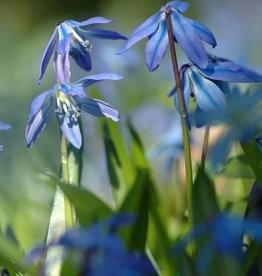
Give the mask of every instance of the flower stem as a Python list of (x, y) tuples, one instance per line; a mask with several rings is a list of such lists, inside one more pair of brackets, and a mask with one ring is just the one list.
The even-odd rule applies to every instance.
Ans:
[(205, 166), (205, 162), (208, 148), (208, 144), (210, 131), (210, 124), (207, 124), (206, 127), (204, 138), (202, 150), (201, 162), (201, 166), (204, 170)]
[(165, 11), (166, 17), (166, 21), (168, 33), (169, 44), (171, 56), (174, 75), (178, 96), (179, 106), (179, 110), (181, 121), (183, 137), (184, 152), (185, 160), (186, 183), (187, 197), (187, 202), (189, 222), (190, 226), (192, 226), (192, 195), (193, 177), (192, 168), (191, 153), (190, 144), (189, 133), (187, 125), (187, 114), (183, 94), (181, 81), (179, 72), (177, 59), (175, 47), (174, 42), (172, 26), (170, 15), (170, 8), (166, 8)]
[[(61, 160), (62, 178), (63, 182), (67, 184), (70, 184), (70, 177), (69, 172), (68, 159), (67, 142), (63, 134), (61, 132)], [(71, 227), (74, 225), (74, 214), (73, 207), (67, 197), (64, 194), (65, 213), (65, 219), (66, 227), (70, 228)]]

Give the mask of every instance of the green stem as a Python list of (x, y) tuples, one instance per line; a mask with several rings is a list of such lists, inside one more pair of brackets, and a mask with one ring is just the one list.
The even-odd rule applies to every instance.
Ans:
[(205, 162), (208, 148), (209, 137), (210, 131), (210, 124), (207, 124), (206, 127), (204, 138), (202, 150), (201, 162), (201, 166), (204, 170), (205, 166)]
[(181, 81), (178, 66), (176, 52), (174, 42), (172, 26), (170, 15), (170, 8), (166, 8), (165, 10), (168, 33), (169, 44), (171, 56), (174, 75), (177, 90), (179, 105), (179, 110), (181, 121), (183, 137), (184, 152), (185, 160), (186, 183), (187, 197), (187, 202), (189, 221), (191, 227), (192, 225), (192, 193), (193, 179), (192, 166), (191, 155), (190, 142), (189, 133), (187, 125), (187, 114), (183, 94)]
[[(61, 160), (62, 178), (63, 182), (67, 184), (70, 184), (70, 179), (68, 161), (67, 142), (63, 134), (61, 132)], [(73, 207), (67, 197), (64, 194), (65, 213), (65, 219), (66, 227), (70, 228), (71, 227), (74, 225), (74, 212)]]

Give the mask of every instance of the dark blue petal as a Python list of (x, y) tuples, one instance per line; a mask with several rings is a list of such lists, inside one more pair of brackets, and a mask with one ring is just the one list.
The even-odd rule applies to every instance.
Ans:
[(116, 73), (108, 72), (110, 73), (102, 73), (94, 75), (89, 76), (81, 79), (71, 84), (74, 85), (80, 85), (86, 87), (87, 87), (97, 82), (104, 80), (122, 80), (123, 78), (124, 77)]
[(187, 19), (194, 27), (197, 31), (201, 39), (212, 46), (214, 48), (217, 44), (215, 38), (213, 34), (208, 28), (196, 21), (191, 19)]
[(90, 71), (92, 67), (91, 59), (89, 51), (88, 50), (85, 54), (81, 54), (81, 52), (77, 51), (79, 52), (74, 52), (74, 54), (70, 54), (74, 59), (75, 61), (83, 70)]
[(85, 98), (79, 99), (75, 98), (80, 105), (81, 110), (90, 114), (97, 117), (104, 117), (109, 118), (116, 122), (117, 121), (119, 120), (119, 113), (116, 108), (109, 104), (103, 101), (97, 99)]
[(149, 71), (153, 71), (157, 69), (161, 62), (166, 52), (167, 47), (168, 43), (168, 37), (166, 23), (163, 19), (159, 25), (157, 30), (156, 31), (150, 38), (146, 46), (145, 51), (146, 64), (148, 68)]
[(219, 62), (216, 64), (208, 64), (208, 65), (205, 69), (201, 69), (201, 72), (208, 78), (215, 80), (227, 81), (232, 82), (241, 82), (245, 83), (254, 82), (261, 82), (262, 80), (262, 76), (253, 71), (246, 68), (235, 63), (231, 61), (221, 61), (223, 62)]
[(61, 113), (57, 114), (55, 115), (57, 115), (57, 119), (60, 126), (61, 130), (63, 134), (67, 140), (69, 142), (75, 147), (78, 149), (80, 149), (82, 144), (82, 139), (80, 130), (77, 118), (76, 118), (72, 116), (68, 117), (69, 116), (63, 116), (61, 119)]
[(154, 33), (158, 26), (161, 19), (162, 12), (160, 10), (159, 12), (155, 14), (142, 23), (131, 35), (128, 39), (126, 43), (115, 53), (117, 54), (121, 54), (127, 50), (138, 42), (146, 37), (147, 37)]
[(218, 110), (225, 111), (226, 107), (226, 102), (224, 93), (222, 92), (216, 84), (200, 75), (195, 69), (191, 67), (192, 70), (188, 71), (189, 76), (191, 83), (192, 81), (193, 92), (195, 96), (197, 104), (202, 111), (206, 112), (210, 112)]
[(112, 40), (120, 39), (127, 40), (127, 37), (117, 32), (108, 30), (100, 29), (90, 29), (92, 30), (88, 30), (84, 31), (84, 32), (87, 37), (90, 36), (95, 38), (104, 39), (114, 39)]
[(189, 4), (187, 2), (177, 1), (172, 1), (168, 3), (164, 6), (168, 7), (172, 7), (179, 11), (181, 13), (183, 13), (187, 11), (189, 7)]
[(76, 21), (72, 20), (66, 20), (65, 23), (72, 27), (78, 27), (85, 26), (93, 24), (100, 24), (111, 23), (113, 20), (102, 17), (93, 17), (89, 19), (81, 22)]
[(0, 122), (0, 130), (8, 130), (12, 127), (11, 126), (1, 121)]
[(54, 66), (56, 73), (58, 83), (59, 82), (66, 82), (64, 83), (70, 82), (71, 74), (70, 66), (69, 53), (65, 54), (58, 54), (56, 53), (55, 55)]
[(46, 47), (42, 56), (42, 57), (40, 65), (40, 74), (38, 78), (38, 83), (39, 85), (45, 72), (48, 64), (53, 52), (57, 37), (57, 28), (56, 28)]
[(36, 107), (31, 107), (31, 114), (29, 115), (34, 114), (29, 119), (27, 126), (26, 125), (25, 135), (27, 143), (27, 147), (32, 147), (35, 141), (47, 124), (50, 120), (52, 115), (53, 103), (53, 94), (49, 93), (45, 95), (45, 99), (43, 100), (44, 96), (41, 100), (40, 98), (34, 102), (33, 100), (32, 106), (34, 104), (39, 105), (39, 104), (42, 100), (43, 102), (39, 109), (37, 110), (36, 111)]
[(173, 33), (175, 38), (177, 42), (186, 54), (190, 60), (201, 68), (205, 68), (208, 64), (208, 59), (207, 54), (204, 47), (197, 30), (194, 27), (190, 22), (190, 21), (175, 10), (171, 10), (171, 14)]

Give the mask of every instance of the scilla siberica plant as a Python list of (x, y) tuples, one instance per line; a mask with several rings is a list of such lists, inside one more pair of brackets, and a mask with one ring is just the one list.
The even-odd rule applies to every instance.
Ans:
[[(149, 38), (145, 48), (145, 58), (147, 67), (149, 71), (153, 71), (158, 68), (166, 52), (168, 45), (170, 49), (176, 87), (171, 93), (175, 98), (175, 103), (180, 114), (184, 144), (185, 166), (186, 172), (187, 198), (189, 221), (192, 224), (192, 188), (193, 180), (191, 156), (190, 142), (188, 130), (190, 130), (191, 125), (188, 112), (190, 95), (196, 99), (197, 110), (206, 115), (215, 110), (223, 113), (227, 108), (225, 93), (217, 86), (216, 82), (222, 81), (231, 82), (258, 82), (262, 81), (262, 77), (254, 72), (225, 59), (215, 58), (208, 54), (204, 48), (203, 41), (209, 44), (214, 48), (217, 44), (214, 36), (208, 28), (196, 21), (188, 18), (183, 15), (189, 8), (189, 4), (181, 1), (171, 1), (164, 6), (155, 14), (142, 23), (140, 26), (135, 29), (126, 42), (116, 53), (120, 55), (144, 38)], [(190, 64), (182, 65), (179, 71), (175, 46), (175, 42), (180, 46), (191, 62)]]

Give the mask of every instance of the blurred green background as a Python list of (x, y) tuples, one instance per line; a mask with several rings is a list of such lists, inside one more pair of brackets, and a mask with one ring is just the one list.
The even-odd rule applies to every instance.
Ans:
[[(12, 125), (11, 131), (1, 131), (0, 140), (5, 146), (5, 151), (0, 156), (0, 228), (5, 229), (10, 225), (22, 246), (26, 250), (45, 237), (53, 195), (53, 188), (45, 184), (45, 175), (48, 170), (56, 174), (59, 170), (59, 130), (55, 117), (41, 135), (32, 149), (27, 149), (24, 134), (31, 102), (34, 97), (52, 86), (55, 80), (51, 62), (40, 87), (36, 85), (42, 53), (52, 33), (57, 22), (69, 19), (80, 21), (97, 15), (115, 19), (114, 23), (98, 27), (110, 29), (129, 35), (140, 23), (159, 9), (165, 2), (159, 0), (143, 1), (139, 0), (125, 1), (121, 0), (69, 1), (0, 0), (0, 120)], [(173, 129), (176, 119), (176, 115), (172, 99), (168, 99), (166, 95), (174, 85), (170, 62), (167, 57), (156, 72), (148, 73), (144, 63), (144, 50), (145, 40), (121, 56), (115, 56), (114, 52), (122, 45), (122, 41), (104, 41), (99, 42), (93, 53), (94, 74), (105, 71), (116, 71), (125, 77), (124, 81), (115, 83), (107, 82), (90, 89), (89, 93), (108, 101), (119, 109), (121, 116), (119, 124), (120, 129), (124, 128), (126, 116), (130, 116), (140, 134), (148, 152), (161, 141), (164, 135)], [(261, 50), (262, 2), (258, 0), (243, 1), (229, 0), (210, 1), (206, 0), (192, 1), (190, 9), (186, 14), (209, 27), (215, 35), (219, 46), (212, 53), (229, 58), (258, 71), (262, 73), (262, 57)], [(112, 201), (107, 176), (102, 141), (101, 121), (83, 115), (85, 143), (85, 155), (83, 185), (104, 195), (104, 200)], [(155, 166), (152, 160), (152, 166), (158, 182), (162, 182), (159, 176), (165, 176), (167, 184), (171, 177), (162, 166)], [(77, 79), (87, 74), (74, 67), (72, 79)], [(195, 132), (196, 148), (201, 145), (202, 130)], [(185, 57), (179, 52), (180, 61), (185, 63)], [(174, 137), (179, 134), (174, 130)]]

